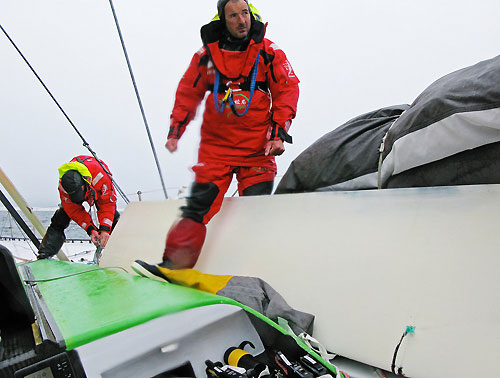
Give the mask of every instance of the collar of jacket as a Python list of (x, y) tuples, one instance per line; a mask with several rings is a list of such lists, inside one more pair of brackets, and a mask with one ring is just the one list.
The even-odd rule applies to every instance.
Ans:
[[(222, 54), (219, 47), (219, 40), (224, 37), (225, 26), (223, 22), (218, 20), (209, 23), (201, 28), (201, 36), (204, 46), (208, 52), (214, 65), (219, 71), (223, 75), (229, 78), (228, 74), (224, 69), (224, 64), (222, 64)], [(246, 50), (247, 52), (246, 62), (239, 76), (248, 77), (253, 67), (266, 31), (266, 25), (259, 21), (253, 20), (249, 36), (249, 44)]]
[[(215, 20), (203, 26), (200, 31), (202, 41), (205, 46), (212, 44), (219, 41), (224, 35), (226, 28), (223, 22), (219, 20)], [(266, 25), (259, 21), (252, 19), (251, 30), (250, 28), (249, 36), (250, 42), (252, 39), (255, 43), (259, 43), (263, 40), (265, 33), (266, 29)]]

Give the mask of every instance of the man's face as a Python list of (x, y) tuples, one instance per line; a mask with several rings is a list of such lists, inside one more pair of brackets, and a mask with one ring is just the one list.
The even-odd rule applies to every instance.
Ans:
[(251, 26), (250, 13), (247, 3), (243, 0), (234, 1), (230, 0), (225, 7), (225, 12), (226, 26), (230, 34), (234, 37), (240, 39), (244, 38), (248, 35)]

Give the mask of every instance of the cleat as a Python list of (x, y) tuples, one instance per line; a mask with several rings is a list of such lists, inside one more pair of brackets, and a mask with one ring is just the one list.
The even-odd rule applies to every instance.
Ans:
[(141, 260), (135, 260), (131, 267), (138, 275), (152, 279), (164, 282), (171, 282), (162, 272), (160, 268), (162, 264), (155, 265), (149, 264)]

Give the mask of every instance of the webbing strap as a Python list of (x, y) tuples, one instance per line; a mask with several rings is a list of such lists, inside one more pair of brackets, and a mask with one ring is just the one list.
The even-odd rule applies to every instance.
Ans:
[(396, 117), (387, 130), (385, 134), (382, 139), (381, 143), (379, 147), (379, 155), (377, 173), (377, 187), (378, 189), (382, 189), (383, 182), (382, 181), (382, 173), (383, 155), (385, 147), (385, 142), (390, 130), (401, 116), (406, 112), (404, 110), (400, 115)]
[[(278, 324), (288, 332), (293, 335), (294, 335), (300, 339), (311, 349), (318, 354), (327, 362), (331, 364), (330, 361), (336, 357), (336, 354), (330, 353), (323, 344), (322, 344), (316, 339), (310, 335), (305, 332), (303, 332), (298, 335), (296, 335), (286, 319), (278, 317)], [(333, 365), (336, 369), (335, 365)]]
[(230, 106), (232, 111), (236, 116), (241, 117), (245, 115), (249, 109), (253, 96), (255, 89), (258, 70), (258, 66), (260, 55), (260, 49), (254, 64), (252, 72), (252, 76), (250, 86), (250, 96), (246, 107), (243, 113), (238, 113), (233, 100), (231, 90), (229, 87), (226, 94), (221, 102), (220, 108), (217, 97), (220, 81), (220, 74), (217, 68), (215, 68), (215, 77), (213, 94), (214, 98), (214, 102), (215, 108), (219, 114), (223, 113), (226, 101)]

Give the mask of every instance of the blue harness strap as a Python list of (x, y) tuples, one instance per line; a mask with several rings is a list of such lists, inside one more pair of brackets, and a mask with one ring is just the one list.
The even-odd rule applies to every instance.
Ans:
[(252, 72), (252, 76), (250, 86), (250, 96), (246, 107), (242, 114), (237, 112), (232, 96), (231, 90), (229, 87), (226, 94), (221, 102), (220, 108), (217, 97), (220, 81), (220, 74), (217, 68), (215, 66), (215, 76), (213, 93), (214, 101), (215, 108), (219, 114), (223, 113), (226, 101), (230, 106), (232, 111), (236, 116), (241, 117), (245, 115), (249, 109), (253, 96), (255, 89), (258, 70), (258, 66), (260, 55), (260, 50), (259, 50)]

